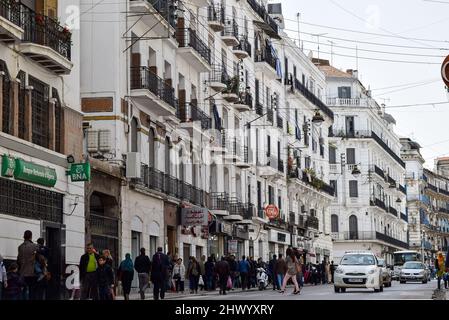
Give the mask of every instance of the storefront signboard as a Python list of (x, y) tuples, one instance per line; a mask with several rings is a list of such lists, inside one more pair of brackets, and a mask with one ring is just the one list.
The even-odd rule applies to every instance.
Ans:
[(238, 252), (238, 241), (236, 240), (228, 240), (228, 253), (231, 254), (237, 254)]
[(49, 187), (54, 187), (56, 183), (57, 179), (56, 171), (55, 169), (39, 165), (19, 159), (15, 159), (15, 168), (14, 175), (15, 179), (20, 180), (26, 181), (37, 184)]
[(209, 213), (207, 208), (196, 207), (194, 206), (195, 207), (182, 208), (181, 213), (181, 224), (184, 226), (201, 226), (208, 225), (208, 215)]
[(73, 182), (79, 182), (90, 181), (91, 175), (91, 167), (89, 162), (84, 163), (72, 164), (71, 163), (70, 170), (67, 172), (69, 176), (70, 175), (72, 183)]
[(2, 176), (7, 177), (13, 177), (14, 175), (15, 166), (15, 162), (14, 158), (7, 156), (9, 155), (4, 154), (2, 157), (1, 174)]

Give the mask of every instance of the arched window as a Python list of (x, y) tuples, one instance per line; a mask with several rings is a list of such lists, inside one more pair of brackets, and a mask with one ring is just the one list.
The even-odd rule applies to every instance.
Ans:
[(331, 232), (333, 233), (337, 233), (339, 232), (338, 217), (337, 215), (333, 214), (331, 217)]
[(349, 219), (349, 236), (350, 240), (357, 240), (358, 238), (358, 223), (357, 218), (355, 215), (351, 215)]
[(154, 131), (152, 128), (150, 128), (149, 133), (149, 166), (154, 168), (155, 166), (155, 149), (154, 140), (155, 136)]
[(138, 135), (137, 137), (138, 124), (137, 120), (134, 116), (131, 122), (131, 152), (138, 152)]
[(169, 175), (171, 171), (170, 169), (171, 165), (170, 153), (171, 143), (169, 137), (166, 137), (165, 142), (165, 173)]

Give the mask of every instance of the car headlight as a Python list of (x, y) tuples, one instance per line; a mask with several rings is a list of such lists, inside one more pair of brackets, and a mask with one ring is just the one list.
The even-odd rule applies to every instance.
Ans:
[(344, 274), (344, 271), (342, 269), (338, 268), (337, 268), (335, 272), (335, 273), (340, 274)]
[(374, 274), (375, 272), (374, 268), (373, 270), (372, 268), (369, 272), (368, 270), (368, 274)]

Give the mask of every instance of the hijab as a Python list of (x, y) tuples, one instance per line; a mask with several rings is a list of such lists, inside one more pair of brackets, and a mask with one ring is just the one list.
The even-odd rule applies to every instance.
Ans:
[(127, 271), (131, 272), (134, 271), (134, 266), (132, 261), (131, 256), (128, 252), (125, 256), (125, 260), (122, 261), (120, 267), (123, 271)]

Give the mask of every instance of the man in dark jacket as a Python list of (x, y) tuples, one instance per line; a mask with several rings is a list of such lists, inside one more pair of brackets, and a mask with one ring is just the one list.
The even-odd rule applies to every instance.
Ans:
[(24, 234), (24, 241), (18, 248), (18, 254), (17, 261), (19, 269), (19, 275), (23, 278), (26, 285), (23, 291), (23, 300), (34, 300), (35, 298), (34, 293), (36, 285), (37, 279), (35, 272), (36, 253), (38, 249), (38, 246), (32, 242), (32, 232), (28, 230)]
[(145, 247), (140, 249), (140, 254), (135, 260), (134, 267), (138, 274), (139, 286), (139, 292), (141, 297), (141, 301), (145, 299), (145, 292), (148, 287), (149, 281), (149, 276), (151, 269), (151, 262), (148, 256), (144, 253), (146, 253)]
[(218, 275), (219, 279), (220, 294), (226, 295), (227, 283), (227, 281), (231, 273), (229, 264), (223, 257), (221, 261), (217, 262), (215, 266), (215, 271)]
[(283, 258), (282, 254), (279, 254), (279, 259), (276, 261), (274, 271), (276, 275), (276, 280), (277, 289), (280, 290), (283, 282), (284, 275), (286, 274), (287, 270), (287, 266), (286, 262)]
[(275, 255), (273, 255), (273, 259), (269, 261), (268, 267), (268, 271), (270, 276), (272, 280), (273, 286), (273, 290), (276, 290), (276, 276), (274, 271), (275, 269), (275, 265), (277, 260), (277, 256)]
[(98, 266), (96, 272), (97, 281), (99, 293), (99, 300), (112, 300), (111, 287), (114, 282), (114, 277), (112, 269), (106, 262), (106, 257), (102, 256), (98, 260)]
[(211, 291), (215, 291), (215, 265), (213, 261), (213, 257), (211, 256), (210, 256), (205, 264), (205, 281), (207, 290)]
[(98, 262), (99, 256), (94, 248), (93, 244), (89, 243), (86, 247), (86, 253), (81, 256), (79, 265), (81, 288), (81, 300), (85, 300), (90, 298), (94, 300), (98, 300), (98, 285), (96, 271), (98, 267)]
[(152, 270), (151, 275), (151, 281), (153, 282), (154, 286), (153, 292), (154, 300), (159, 300), (159, 297), (164, 300), (166, 288), (166, 282), (168, 278), (169, 259), (162, 251), (164, 250), (159, 246), (157, 253), (153, 255), (151, 270)]

